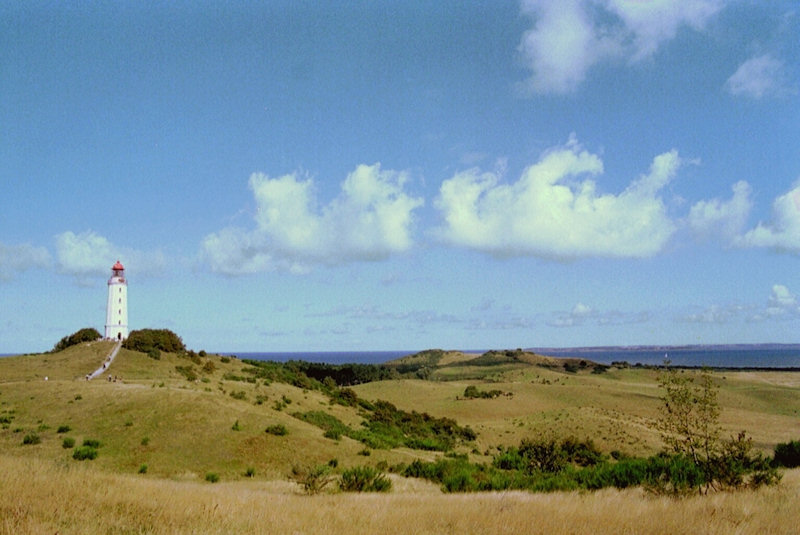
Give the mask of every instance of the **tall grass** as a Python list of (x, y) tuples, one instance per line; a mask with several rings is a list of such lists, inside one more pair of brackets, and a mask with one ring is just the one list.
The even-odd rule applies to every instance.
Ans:
[(0, 535), (50, 533), (91, 535), (105, 533), (188, 534), (273, 533), (346, 533), (353, 535), (372, 533), (456, 533), (487, 534), (542, 533), (553, 535), (572, 533), (616, 534), (629, 533), (661, 535), (680, 533), (726, 535), (730, 533), (775, 535), (797, 533), (796, 505), (800, 496), (800, 471), (789, 471), (781, 485), (752, 492), (726, 493), (680, 499), (650, 497), (640, 490), (607, 490), (591, 493), (530, 494), (517, 492), (488, 494), (448, 495), (416, 489), (376, 495), (328, 494), (313, 497), (303, 496), (286, 483), (240, 482), (214, 485), (102, 473), (88, 468), (60, 465), (46, 461), (0, 456), (0, 483), (4, 493), (0, 505)]

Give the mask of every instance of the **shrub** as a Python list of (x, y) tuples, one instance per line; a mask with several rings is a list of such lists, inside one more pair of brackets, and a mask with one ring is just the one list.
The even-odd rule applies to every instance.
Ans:
[(73, 448), (75, 444), (75, 439), (70, 437), (65, 437), (62, 442), (62, 448), (67, 449)]
[(231, 397), (238, 400), (246, 400), (247, 398), (246, 393), (243, 391), (234, 391), (230, 393)]
[(233, 425), (231, 429), (234, 431), (239, 431), (241, 430), (240, 425), (238, 420), (236, 420)]
[(85, 439), (82, 444), (84, 446), (93, 448), (98, 449), (101, 445), (100, 441), (95, 439)]
[(139, 468), (138, 473), (141, 474), (146, 474), (148, 469), (148, 465), (146, 464), (142, 464)]
[(70, 430), (71, 432), (71, 427), (68, 425), (62, 425), (58, 427), (57, 432), (58, 433), (60, 434), (69, 432)]
[(30, 433), (30, 434), (25, 435), (23, 439), (23, 444), (26, 445), (33, 445), (41, 443), (41, 439), (38, 434), (34, 433)]
[(147, 351), (147, 353), (148, 357), (155, 360), (160, 360), (161, 356), (161, 351), (156, 348), (152, 348)]
[(255, 468), (251, 467), (248, 467), (245, 472), (244, 475), (246, 477), (250, 478), (254, 477), (255, 473)]
[(182, 374), (188, 381), (193, 382), (199, 379), (193, 367), (190, 365), (188, 366), (175, 366), (176, 371)]
[(210, 483), (216, 483), (218, 482), (220, 478), (218, 474), (213, 472), (207, 472), (205, 476), (205, 480)]
[(342, 491), (351, 492), (388, 492), (391, 488), (391, 482), (384, 473), (374, 468), (368, 466), (351, 468), (343, 471), (341, 476), (340, 487)]
[(794, 440), (789, 442), (777, 444), (774, 450), (774, 465), (781, 466), (788, 468), (794, 468), (800, 466), (800, 440)]
[(86, 342), (94, 341), (100, 339), (101, 337), (100, 333), (95, 328), (85, 328), (63, 338), (57, 343), (55, 345), (51, 351), (53, 353), (61, 351), (71, 346)]
[(73, 453), (73, 459), (78, 460), (94, 460), (98, 455), (98, 450), (93, 447), (84, 445), (75, 449)]
[(289, 479), (297, 483), (303, 488), (304, 492), (311, 495), (319, 493), (334, 480), (330, 474), (331, 467), (327, 465), (318, 465), (313, 467), (309, 467), (293, 466), (290, 474)]
[(180, 337), (173, 332), (167, 329), (143, 329), (131, 331), (128, 337), (123, 343), (124, 348), (145, 353), (148, 353), (151, 349), (155, 349), (170, 353), (177, 353), (185, 351), (185, 347)]
[(271, 434), (277, 436), (284, 436), (288, 434), (287, 428), (282, 424), (276, 424), (267, 427), (265, 431), (266, 433)]
[(150, 439), (149, 437), (143, 437), (140, 443), (142, 446), (146, 446), (149, 445)]

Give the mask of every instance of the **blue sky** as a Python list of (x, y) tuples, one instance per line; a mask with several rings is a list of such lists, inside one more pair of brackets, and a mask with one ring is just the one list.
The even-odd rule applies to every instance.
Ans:
[(6, 2), (0, 11), (0, 353), (48, 350), (62, 336), (89, 325), (103, 332), (106, 280), (117, 258), (128, 268), (130, 328), (171, 328), (192, 348), (222, 351), (298, 351), (718, 343), (797, 342), (800, 325), (800, 5), (795, 1), (528, 0), (521, 2)]

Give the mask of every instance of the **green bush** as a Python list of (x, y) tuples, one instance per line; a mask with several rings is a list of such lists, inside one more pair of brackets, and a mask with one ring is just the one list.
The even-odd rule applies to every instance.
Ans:
[(244, 473), (245, 477), (251, 478), (255, 476), (255, 468), (251, 467), (248, 467)]
[(65, 449), (69, 449), (74, 447), (75, 443), (75, 439), (70, 437), (65, 437), (62, 442), (62, 448)]
[(51, 351), (53, 353), (61, 351), (71, 346), (86, 342), (89, 342), (97, 340), (101, 338), (100, 332), (93, 328), (85, 328), (63, 338), (57, 343), (55, 345)]
[(342, 491), (351, 492), (388, 492), (391, 488), (391, 482), (385, 474), (378, 470), (368, 466), (356, 467), (342, 471), (340, 482), (340, 487)]
[(206, 481), (210, 483), (216, 483), (218, 482), (220, 478), (218, 474), (213, 472), (208, 472), (210, 473), (206, 473), (205, 478)]
[(78, 460), (94, 460), (98, 455), (98, 450), (93, 447), (84, 445), (75, 449), (73, 453), (73, 459)]
[(271, 434), (277, 436), (284, 436), (288, 434), (287, 428), (282, 424), (276, 424), (267, 427), (265, 431), (266, 433)]
[(35, 445), (41, 443), (41, 439), (38, 434), (34, 433), (30, 433), (30, 434), (25, 435), (23, 439), (23, 444), (26, 445)]
[(297, 483), (303, 488), (304, 492), (311, 495), (319, 493), (334, 480), (330, 473), (332, 468), (328, 465), (319, 465), (311, 467), (305, 467), (296, 465), (292, 467), (289, 479)]
[(139, 468), (138, 473), (141, 474), (146, 474), (148, 469), (148, 465), (146, 464), (142, 464)]
[(101, 443), (99, 440), (93, 439), (84, 439), (82, 445), (87, 447), (91, 447), (96, 449), (100, 447), (101, 447)]
[(124, 348), (146, 353), (153, 349), (159, 350), (169, 353), (179, 353), (185, 351), (185, 347), (180, 337), (173, 332), (167, 329), (144, 329), (131, 331), (128, 337), (123, 343)]
[(192, 365), (184, 366), (180, 366), (175, 366), (175, 370), (182, 374), (188, 381), (193, 382), (198, 380), (198, 377)]
[(794, 440), (789, 442), (777, 444), (774, 450), (774, 465), (790, 468), (794, 468), (800, 466), (800, 440)]
[(58, 433), (60, 434), (69, 432), (70, 430), (71, 432), (71, 427), (68, 425), (62, 425), (58, 427), (57, 432)]

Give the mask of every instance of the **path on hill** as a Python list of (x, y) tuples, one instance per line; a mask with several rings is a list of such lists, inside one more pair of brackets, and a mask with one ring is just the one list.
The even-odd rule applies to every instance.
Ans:
[(100, 368), (99, 368), (92, 373), (87, 375), (86, 378), (87, 381), (99, 376), (107, 371), (117, 354), (121, 346), (122, 342), (120, 341), (115, 344), (113, 349)]

